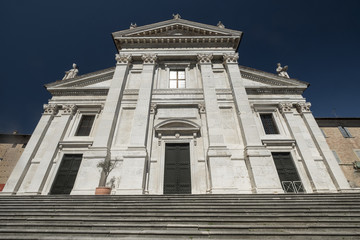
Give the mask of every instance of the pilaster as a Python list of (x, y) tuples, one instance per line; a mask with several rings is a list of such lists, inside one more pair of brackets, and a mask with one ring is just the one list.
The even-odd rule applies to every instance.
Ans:
[[(19, 189), (18, 194), (27, 194), (32, 195), (41, 194), (44, 185), (47, 179), (52, 163), (53, 159), (57, 152), (59, 142), (62, 138), (66, 130), (70, 120), (77, 108), (75, 105), (63, 105), (61, 111), (60, 109), (60, 114), (56, 115), (51, 123), (45, 136), (36, 154), (31, 160), (31, 164), (28, 172), (24, 179), (23, 183)], [(53, 114), (54, 111), (50, 110), (50, 114)]]
[(294, 105), (302, 117), (308, 129), (312, 136), (313, 140), (317, 146), (318, 149), (324, 160), (323, 161), (332, 180), (339, 192), (340, 191), (349, 190), (350, 188), (349, 184), (337, 162), (326, 141), (313, 115), (310, 110), (311, 103), (305, 103), (301, 102)]
[(18, 190), (23, 181), (24, 178), (29, 168), (31, 163), (31, 159), (33, 158), (37, 151), (47, 131), (54, 116), (58, 111), (58, 106), (53, 104), (45, 104), (44, 107), (44, 112), (40, 120), (31, 136), (31, 137), (25, 149), (12, 172), (1, 194), (15, 194)]
[(289, 130), (295, 139), (297, 147), (298, 147), (299, 153), (302, 158), (303, 162), (314, 192), (327, 192), (335, 189), (335, 187), (332, 183), (332, 181), (326, 170), (324, 165), (322, 159), (314, 159), (313, 152), (310, 148), (311, 144), (311, 139), (306, 139), (304, 134), (306, 134), (307, 128), (303, 120), (299, 114), (294, 107), (294, 103), (284, 102), (279, 104), (279, 109), (283, 116), (289, 127)]
[(141, 75), (141, 82), (139, 92), (130, 135), (130, 143), (128, 149), (124, 154), (121, 172), (121, 179), (116, 190), (116, 194), (142, 194), (145, 192), (146, 174), (147, 163), (148, 157), (147, 140), (149, 125), (151, 96), (153, 87), (155, 66), (157, 58), (156, 54), (144, 54), (142, 57), (143, 63), (143, 67)]

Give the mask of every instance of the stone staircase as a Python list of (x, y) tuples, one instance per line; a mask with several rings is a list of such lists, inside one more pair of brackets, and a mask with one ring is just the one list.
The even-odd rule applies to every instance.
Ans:
[(0, 196), (0, 239), (360, 239), (360, 194), (354, 193), (343, 193), (341, 194), (309, 194), (293, 195), (287, 194), (269, 195), (157, 195), (127, 196), (70, 196), (66, 195), (40, 196)]

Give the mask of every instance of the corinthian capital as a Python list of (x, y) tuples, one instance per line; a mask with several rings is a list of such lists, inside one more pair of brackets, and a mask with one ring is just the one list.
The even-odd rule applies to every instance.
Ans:
[(211, 54), (198, 54), (197, 57), (199, 64), (202, 64), (211, 63), (212, 58), (213, 60), (213, 55)]
[(228, 54), (223, 54), (224, 62), (227, 63), (237, 63), (239, 57), (238, 53), (230, 53)]
[(117, 64), (126, 64), (130, 63), (132, 59), (131, 55), (127, 54), (116, 54), (115, 57), (116, 62), (117, 60)]
[(63, 114), (70, 115), (74, 114), (77, 108), (78, 107), (74, 104), (70, 104), (68, 105), (64, 105), (62, 106), (63, 110)]
[(142, 59), (144, 64), (155, 64), (155, 63), (157, 59), (157, 55), (155, 54), (144, 54), (143, 56), (142, 54)]
[(296, 108), (299, 113), (310, 112), (311, 103), (307, 102), (308, 103), (300, 102), (295, 104)]
[(279, 106), (279, 109), (282, 114), (292, 112), (292, 110), (293, 104), (291, 103), (285, 102), (281, 102), (283, 103), (279, 103), (278, 108)]
[(45, 104), (43, 105), (44, 113), (44, 114), (49, 115), (53, 115), (57, 114), (58, 110), (58, 105), (54, 104)]

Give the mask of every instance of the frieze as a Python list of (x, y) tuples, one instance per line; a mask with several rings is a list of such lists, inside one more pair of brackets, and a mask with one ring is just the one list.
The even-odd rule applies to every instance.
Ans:
[(56, 89), (58, 90), (49, 90), (50, 93), (54, 96), (106, 96), (108, 93), (108, 89), (78, 89), (74, 90), (68, 89), (60, 89), (62, 90)]
[(115, 59), (117, 62), (117, 64), (128, 64), (130, 63), (132, 59), (131, 55), (127, 54), (115, 54)]
[(237, 64), (239, 56), (238, 53), (232, 53), (228, 54), (223, 54), (223, 58), (225, 63), (235, 63)]
[(310, 110), (311, 104), (312, 103), (306, 102), (308, 103), (300, 102), (298, 103), (296, 103), (295, 106), (298, 112), (300, 113), (311, 112)]
[(304, 89), (293, 89), (275, 88), (246, 88), (246, 91), (248, 95), (260, 95), (265, 94), (263, 95), (274, 94), (287, 94), (296, 95), (300, 95), (303, 93)]
[(168, 94), (172, 95), (175, 94), (180, 95), (197, 94), (203, 94), (203, 91), (200, 89), (155, 89), (153, 92), (153, 94)]
[(124, 92), (125, 95), (138, 95), (139, 93), (139, 89), (125, 89)]
[(211, 61), (213, 58), (213, 54), (198, 54), (197, 57), (199, 64), (202, 64), (211, 63)]
[(58, 111), (58, 107), (59, 109), (58, 105), (54, 104), (45, 104), (43, 105), (44, 113), (44, 114), (49, 115), (56, 115)]

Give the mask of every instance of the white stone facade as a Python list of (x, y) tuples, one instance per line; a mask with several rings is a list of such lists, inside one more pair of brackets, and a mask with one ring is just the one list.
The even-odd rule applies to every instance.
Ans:
[[(69, 79), (57, 81), (46, 86), (53, 97), (44, 108), (44, 112), (23, 154), (8, 181), (2, 194), (50, 194), (64, 154), (82, 154), (82, 159), (71, 194), (92, 195), (99, 184), (102, 172), (95, 166), (102, 160), (117, 162), (116, 168), (108, 176), (115, 179), (112, 194), (164, 194), (165, 146), (170, 143), (189, 143), (190, 160), (191, 194), (285, 193), (271, 153), (289, 152), (305, 192), (335, 192), (349, 190), (349, 185), (332, 154), (302, 94), (309, 84), (296, 80), (283, 77), (238, 65), (237, 49), (242, 36), (241, 32), (227, 29), (222, 26), (213, 26), (192, 22), (177, 17), (167, 21), (113, 33), (113, 38), (118, 51), (115, 67)], [(95, 116), (89, 136), (75, 136), (81, 120), (84, 115)], [(185, 88), (170, 88), (170, 71), (185, 71)], [(270, 114), (277, 129), (277, 134), (266, 134), (261, 119), (261, 114)]]

